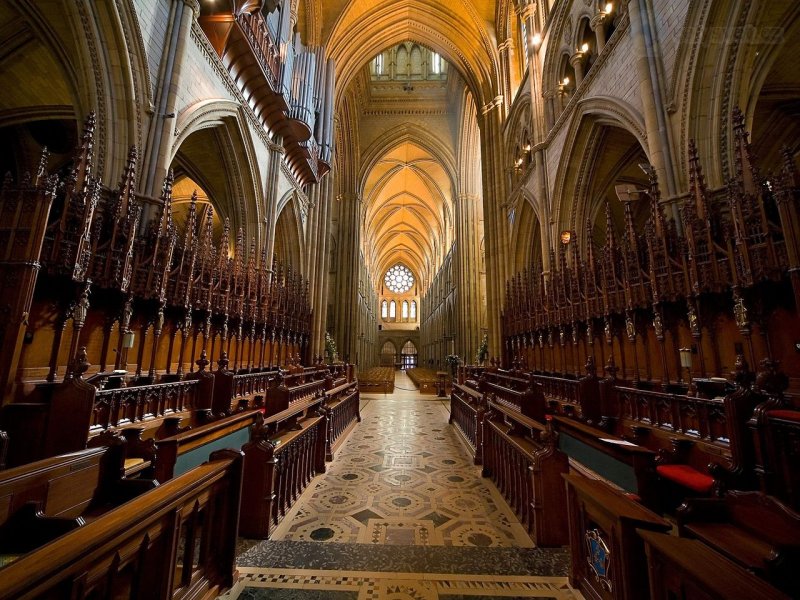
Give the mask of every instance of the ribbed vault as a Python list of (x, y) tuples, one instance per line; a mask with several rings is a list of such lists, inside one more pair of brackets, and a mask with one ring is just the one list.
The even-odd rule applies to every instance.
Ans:
[(395, 44), (411, 39), (422, 43), (443, 55), (461, 73), (480, 106), (494, 99), (500, 92), (498, 58), (493, 31), (487, 26), (494, 18), (493, 2), (458, 0), (446, 3), (435, 0), (402, 0), (380, 3), (359, 0), (350, 2), (332, 2), (325, 5), (325, 23), (334, 23), (330, 31), (324, 33), (329, 55), (336, 60), (339, 97), (361, 68), (380, 51)]
[(439, 160), (421, 146), (409, 141), (403, 141), (384, 154), (373, 166), (366, 177), (364, 186), (365, 210), (364, 229), (365, 255), (369, 264), (374, 266), (372, 273), (376, 286), (387, 269), (397, 263), (405, 264), (418, 278), (421, 289), (425, 289), (441, 263), (452, 241), (452, 185), (449, 173)]

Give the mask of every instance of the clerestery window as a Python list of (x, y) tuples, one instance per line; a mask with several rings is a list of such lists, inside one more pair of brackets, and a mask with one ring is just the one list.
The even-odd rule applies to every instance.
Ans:
[(388, 289), (395, 293), (404, 293), (411, 289), (414, 284), (414, 278), (409, 269), (402, 265), (396, 265), (387, 271), (384, 282)]

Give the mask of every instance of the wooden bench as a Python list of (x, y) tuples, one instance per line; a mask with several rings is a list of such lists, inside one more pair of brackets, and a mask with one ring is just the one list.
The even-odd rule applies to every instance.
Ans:
[(676, 511), (681, 535), (698, 539), (749, 571), (761, 577), (785, 592), (796, 597), (800, 595), (800, 574), (796, 571), (800, 563), (800, 516), (774, 498), (755, 491), (749, 492), (731, 491), (721, 498), (708, 499), (702, 498), (690, 499)]
[(656, 462), (657, 454), (652, 450), (573, 419), (561, 416), (552, 416), (552, 427), (558, 434), (558, 448), (572, 459), (629, 493), (637, 495), (646, 506), (655, 509), (659, 508), (659, 499), (656, 478)]
[(394, 389), (394, 369), (390, 367), (374, 367), (369, 369), (364, 373), (359, 373), (358, 379), (359, 391), (370, 393), (385, 393), (383, 394), (393, 393)]
[(206, 461), (211, 452), (228, 448), (239, 450), (250, 440), (250, 427), (263, 419), (262, 411), (256, 409), (241, 412), (177, 434), (155, 441), (156, 451), (155, 478), (162, 483), (184, 473)]
[(571, 553), (570, 582), (589, 598), (615, 598), (621, 600), (640, 600), (650, 597), (642, 542), (636, 531), (637, 528), (662, 532), (670, 530), (670, 524), (653, 512), (601, 481), (587, 478), (576, 474), (564, 474), (563, 478), (566, 483), (569, 527), (569, 541)]
[(0, 475), (0, 555), (15, 556), (28, 552), (75, 528), (83, 526), (86, 521), (155, 487), (156, 481), (141, 479), (125, 479), (124, 474), (124, 439), (117, 438), (113, 445), (88, 449), (39, 461), (3, 471)]
[(642, 540), (647, 558), (651, 595), (652, 600), (671, 600), (677, 598), (685, 600), (788, 600), (789, 597), (699, 541), (638, 529), (637, 533)]
[(236, 530), (242, 482), (242, 457), (240, 452), (222, 451), (213, 454), (209, 462), (104, 514), (95, 520), (20, 558), (3, 569), (0, 578), (0, 599), (22, 598), (130, 598), (213, 599), (233, 585), (235, 577)]

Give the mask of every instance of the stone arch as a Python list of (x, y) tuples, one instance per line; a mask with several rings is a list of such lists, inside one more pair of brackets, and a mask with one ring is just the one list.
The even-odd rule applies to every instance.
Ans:
[(231, 231), (235, 232), (242, 227), (248, 240), (255, 237), (257, 244), (263, 243), (262, 218), (262, 187), (261, 176), (256, 159), (256, 153), (249, 127), (238, 103), (221, 99), (203, 100), (186, 108), (177, 117), (174, 140), (169, 155), (171, 165), (177, 161), (182, 149), (192, 137), (202, 135), (215, 145), (223, 170), (211, 170), (207, 173), (199, 173), (200, 179), (208, 182), (212, 174), (217, 182), (212, 187), (217, 187), (217, 202), (223, 201), (217, 209), (231, 219)]
[[(458, 0), (455, 6), (446, 6), (438, 2), (423, 0), (401, 0), (403, 1), (369, 7), (363, 4), (353, 3), (341, 14), (332, 28), (328, 46), (329, 56), (335, 59), (337, 66), (337, 105), (354, 77), (372, 58), (384, 49), (408, 40), (413, 40), (430, 48), (440, 54), (461, 73), (480, 107), (492, 101), (501, 93), (497, 53), (492, 39), (483, 22), (469, 1)], [(417, 18), (409, 19), (409, 13), (414, 13)]]
[[(552, 220), (556, 227), (553, 239), (557, 239), (559, 230), (570, 230), (583, 233), (587, 217), (593, 223), (596, 219), (598, 207), (589, 201), (590, 185), (596, 176), (598, 153), (603, 146), (603, 137), (609, 129), (621, 130), (635, 142), (643, 157), (647, 160), (647, 148), (644, 118), (630, 105), (620, 100), (607, 97), (596, 97), (579, 102), (570, 124), (556, 173), (553, 194), (553, 211)], [(584, 156), (579, 162), (569, 160), (571, 156)]]
[[(61, 162), (68, 162), (81, 124), (90, 111), (96, 113), (94, 160), (97, 175), (105, 182), (116, 181), (120, 174), (130, 145), (143, 146), (144, 112), (151, 104), (149, 79), (142, 46), (134, 41), (141, 38), (132, 8), (126, 2), (112, 3), (74, 2), (54, 3), (45, 10), (29, 0), (5, 4), (0, 14), (1, 25), (15, 31), (16, 50), (5, 57), (5, 69), (9, 79), (26, 80), (26, 85), (6, 89), (0, 111), (0, 127), (17, 127), (43, 120), (70, 123), (69, 139), (61, 140), (70, 149), (61, 156)], [(37, 78), (29, 78), (31, 63), (41, 69)], [(15, 60), (14, 52), (24, 52), (27, 60)], [(53, 162), (58, 169), (59, 156), (53, 156)], [(13, 69), (23, 69), (18, 76), (12, 73)]]
[(513, 268), (509, 272), (518, 272), (535, 264), (538, 256), (538, 266), (541, 267), (541, 228), (539, 214), (533, 198), (527, 190), (522, 190), (514, 202), (516, 213), (511, 238)]
[(300, 273), (306, 273), (305, 254), (301, 251), (304, 244), (304, 233), (302, 213), (302, 208), (295, 192), (290, 190), (279, 202), (279, 210), (275, 230), (275, 236), (274, 253), (287, 264)]

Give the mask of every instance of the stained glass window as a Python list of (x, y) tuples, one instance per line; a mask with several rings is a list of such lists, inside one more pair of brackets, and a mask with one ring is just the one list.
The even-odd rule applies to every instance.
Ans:
[(408, 268), (402, 265), (396, 265), (387, 271), (384, 282), (387, 288), (395, 293), (403, 293), (409, 291), (414, 284), (414, 277)]

